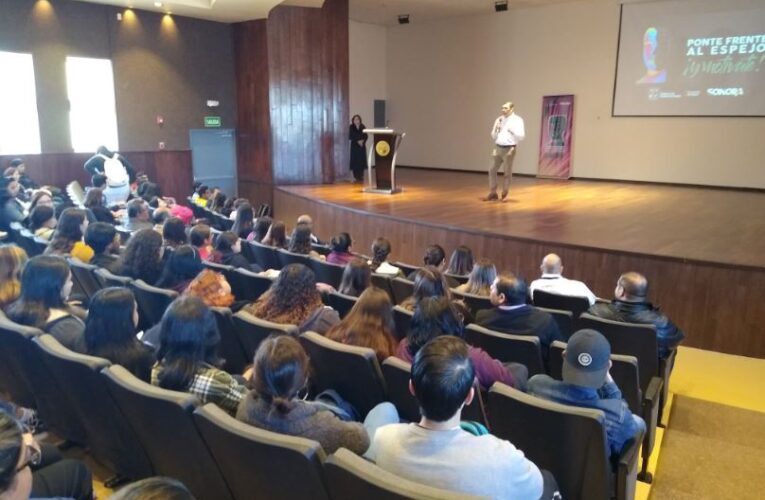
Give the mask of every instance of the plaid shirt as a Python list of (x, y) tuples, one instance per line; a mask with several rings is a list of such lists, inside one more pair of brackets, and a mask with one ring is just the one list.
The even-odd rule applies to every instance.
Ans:
[[(240, 402), (246, 395), (248, 390), (229, 374), (208, 364), (203, 363), (186, 391), (197, 397), (204, 403), (212, 402), (231, 414), (235, 415)], [(151, 380), (152, 385), (159, 386), (158, 377), (160, 366), (158, 362), (152, 369)]]

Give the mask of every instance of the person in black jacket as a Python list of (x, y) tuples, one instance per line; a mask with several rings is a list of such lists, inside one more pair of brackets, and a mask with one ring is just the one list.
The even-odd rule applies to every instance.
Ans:
[(353, 173), (354, 178), (354, 182), (363, 183), (364, 172), (367, 168), (366, 147), (366, 143), (368, 136), (364, 131), (365, 127), (359, 115), (353, 115), (351, 123), (349, 127), (350, 153), (350, 168)]
[(215, 249), (209, 260), (213, 262), (237, 268), (241, 268), (255, 272), (263, 272), (262, 268), (256, 264), (249, 262), (241, 253), (241, 241), (234, 232), (226, 231), (219, 235), (216, 244)]

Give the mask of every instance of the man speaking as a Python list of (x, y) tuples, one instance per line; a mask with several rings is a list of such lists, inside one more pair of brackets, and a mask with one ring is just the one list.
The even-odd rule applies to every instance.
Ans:
[(525, 137), (525, 131), (523, 119), (514, 112), (513, 102), (507, 102), (502, 105), (502, 113), (495, 121), (490, 135), (496, 144), (493, 150), (493, 164), (489, 171), (489, 184), (490, 190), (489, 195), (482, 200), (489, 201), (498, 200), (497, 189), (497, 172), (504, 162), (505, 166), (504, 171), (503, 189), (501, 195), (502, 200), (507, 199), (512, 173), (512, 166), (517, 146)]

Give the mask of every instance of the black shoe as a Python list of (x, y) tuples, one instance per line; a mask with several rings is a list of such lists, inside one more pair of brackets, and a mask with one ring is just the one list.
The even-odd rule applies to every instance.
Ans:
[(509, 193), (508, 191), (503, 191), (501, 195), (501, 200), (503, 201), (508, 197)]
[(490, 193), (489, 195), (483, 198), (482, 197), (482, 201), (494, 201), (498, 200), (498, 197), (496, 193)]

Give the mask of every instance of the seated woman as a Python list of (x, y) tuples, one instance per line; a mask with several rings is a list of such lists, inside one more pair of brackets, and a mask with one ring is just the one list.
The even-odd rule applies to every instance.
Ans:
[(244, 310), (258, 318), (277, 323), (297, 325), (301, 332), (310, 330), (324, 335), (331, 327), (340, 321), (338, 313), (333, 309), (323, 304), (313, 271), (303, 264), (291, 264), (284, 267), (270, 288), (256, 302), (246, 306)]
[(150, 285), (155, 285), (162, 273), (163, 268), (162, 261), (164, 250), (162, 236), (153, 229), (142, 229), (132, 234), (121, 257), (120, 274), (135, 279), (140, 279)]
[(489, 297), (490, 295), (490, 289), (497, 276), (496, 266), (489, 259), (479, 259), (475, 264), (471, 272), (467, 283), (458, 286), (454, 289), (461, 293), (465, 293)]
[(459, 276), (467, 276), (472, 271), (474, 264), (474, 258), (471, 250), (468, 246), (461, 245), (455, 249), (451, 255), (447, 271), (448, 274)]
[(189, 245), (184, 245), (179, 247), (171, 254), (166, 263), (160, 279), (156, 283), (157, 287), (173, 290), (179, 293), (183, 293), (194, 278), (196, 278), (203, 269), (201, 258), (197, 249)]
[(210, 227), (206, 224), (197, 224), (191, 228), (189, 235), (189, 243), (198, 250), (202, 260), (207, 260), (212, 252), (212, 232)]
[(293, 231), (289, 244), (288, 251), (299, 254), (308, 255), (308, 256), (316, 259), (325, 260), (325, 257), (312, 249), (311, 242), (311, 229), (309, 225), (298, 223)]
[(386, 238), (378, 237), (371, 246), (372, 255), (372, 259), (369, 264), (373, 272), (386, 275), (393, 277), (404, 276), (400, 268), (392, 265), (388, 262), (388, 258), (391, 252), (391, 244)]
[(326, 260), (329, 263), (341, 265), (345, 265), (357, 257), (351, 252), (352, 239), (347, 232), (341, 232), (330, 240), (330, 247), (332, 251), (327, 255)]
[(443, 297), (449, 300), (456, 309), (461, 318), (464, 323), (469, 323), (473, 321), (473, 317), (465, 303), (460, 300), (454, 300), (443, 273), (434, 267), (424, 267), (417, 270), (414, 278), (413, 295), (403, 301), (400, 306), (410, 311), (414, 311), (421, 300), (427, 297)]
[(362, 292), (370, 286), (371, 278), (371, 269), (365, 260), (357, 256), (345, 266), (340, 286), (338, 290), (339, 293), (355, 297), (360, 296)]
[(247, 238), (252, 232), (254, 227), (253, 223), (254, 215), (253, 207), (248, 203), (243, 203), (237, 208), (235, 221), (231, 229), (231, 231), (240, 238)]
[(21, 223), (26, 217), (26, 213), (23, 207), (17, 198), (20, 188), (20, 184), (12, 177), (0, 177), (0, 231), (8, 231), (10, 227), (11, 223), (17, 222)]
[(264, 245), (285, 249), (287, 248), (286, 227), (282, 221), (274, 221), (269, 227), (265, 236), (261, 242)]
[(234, 232), (226, 231), (219, 235), (215, 246), (215, 250), (208, 259), (212, 262), (230, 266), (237, 268), (241, 268), (255, 272), (263, 272), (262, 268), (256, 264), (249, 262), (241, 253), (241, 240)]
[(175, 217), (168, 217), (165, 221), (162, 227), (162, 234), (165, 246), (174, 250), (183, 245), (187, 245), (188, 241), (186, 233), (186, 227), (182, 219)]
[(234, 303), (235, 299), (231, 292), (231, 287), (224, 275), (220, 273), (204, 268), (189, 284), (182, 294), (187, 295), (193, 295), (202, 299), (207, 306), (212, 307), (230, 307)]
[(394, 338), (395, 326), (393, 315), (393, 307), (387, 292), (377, 287), (370, 287), (363, 292), (349, 313), (339, 323), (335, 325), (327, 332), (326, 337), (345, 344), (370, 348), (374, 350), (380, 362), (395, 354), (397, 344)]
[(92, 188), (87, 192), (83, 205), (93, 213), (97, 221), (104, 222), (116, 225), (117, 221), (114, 214), (105, 205), (105, 197), (101, 188)]
[[(443, 273), (446, 262), (444, 249), (440, 245), (432, 244), (426, 248), (424, 257), (423, 258), (423, 267), (434, 267)], [(455, 279), (443, 274), (445, 280), (448, 286), (451, 288), (458, 286), (460, 284)], [(407, 277), (407, 280), (414, 281), (417, 270), (410, 273)]]
[(43, 206), (41, 205), (32, 210), (29, 216), (29, 229), (35, 236), (44, 240), (50, 241), (54, 233), (57, 223), (55, 215), (55, 210), (49, 206)]
[(91, 299), (85, 326), (84, 336), (87, 354), (106, 359), (125, 368), (138, 378), (147, 382), (150, 380), (151, 369), (156, 360), (153, 350), (142, 343), (136, 337), (136, 329), (139, 319), (137, 306), (133, 293), (127, 288), (108, 287), (98, 291)]
[(364, 423), (342, 421), (324, 406), (300, 398), (299, 393), (306, 387), (310, 370), (308, 357), (298, 340), (286, 335), (273, 335), (262, 342), (255, 354), (252, 379), (253, 390), (247, 395), (236, 414), (237, 419), (254, 426), (275, 432), (317, 440), (327, 454), (344, 447), (360, 455), (366, 451), (377, 427), (385, 424), (398, 422), (398, 415), (391, 403), (381, 403), (370, 411)]
[(272, 218), (268, 216), (264, 216), (257, 218), (254, 224), (253, 231), (245, 238), (249, 241), (253, 241), (261, 243), (266, 236), (273, 222)]
[(48, 255), (56, 255), (63, 256), (70, 255), (85, 263), (89, 263), (94, 255), (93, 249), (83, 242), (83, 238), (88, 225), (88, 220), (85, 210), (77, 208), (67, 208), (62, 212), (50, 243), (44, 253)]
[(44, 189), (39, 189), (32, 195), (29, 208), (30, 212), (38, 206), (47, 206), (53, 208), (55, 208), (54, 200), (52, 196), (51, 192)]
[(17, 300), (21, 292), (21, 286), (20, 279), (21, 271), (28, 259), (26, 252), (22, 248), (15, 245), (0, 245), (0, 309), (5, 309), (8, 305)]
[(151, 384), (170, 390), (188, 392), (199, 398), (204, 403), (214, 403), (229, 413), (234, 415), (247, 390), (236, 378), (219, 368), (221, 361), (216, 354), (220, 337), (214, 315), (199, 297), (193, 296), (182, 296), (173, 302), (163, 316), (160, 326), (160, 344), (157, 356), (158, 361), (151, 370)]
[(7, 317), (17, 323), (38, 328), (52, 335), (63, 345), (73, 351), (82, 353), (86, 351), (84, 336), (85, 325), (82, 320), (85, 316), (84, 311), (66, 303), (73, 286), (69, 265), (66, 260), (58, 256), (43, 255), (34, 257), (27, 262), (21, 274), (21, 292), (19, 298), (6, 309)]
[[(464, 325), (453, 305), (444, 297), (427, 297), (420, 301), (413, 315), (408, 334), (400, 343), (397, 349), (396, 356), (411, 363), (419, 349), (432, 339), (442, 335), (453, 335), (464, 339)], [(482, 349), (470, 346), (470, 356), (476, 371), (476, 376), (482, 388), (487, 390), (493, 383), (498, 381), (517, 388), (523, 388), (528, 377), (528, 370), (522, 365), (515, 363), (506, 365), (499, 361), (494, 359)]]

